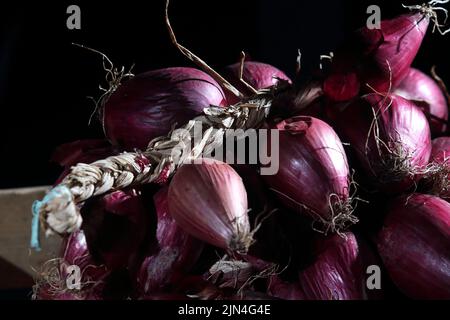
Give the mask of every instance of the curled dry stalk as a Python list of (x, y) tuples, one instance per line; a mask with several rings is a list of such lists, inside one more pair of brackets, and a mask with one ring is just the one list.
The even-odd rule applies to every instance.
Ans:
[(295, 71), (296, 75), (299, 75), (301, 71), (302, 67), (302, 63), (301, 61), (302, 57), (301, 50), (299, 49), (297, 49), (296, 67)]
[(246, 55), (244, 51), (241, 52), (240, 60), (239, 77), (239, 81), (244, 84), (247, 89), (255, 95), (257, 95), (259, 94), (258, 90), (257, 90), (246, 81), (245, 82), (244, 75), (244, 71)]
[[(438, 5), (446, 4), (450, 2), (450, 0), (433, 0), (421, 5), (414, 5), (410, 6), (402, 4), (403, 7), (414, 11), (418, 11), (422, 13), (426, 17), (430, 19), (433, 24), (433, 28), (432, 32), (438, 31), (442, 36), (450, 32), (450, 28), (444, 29), (446, 23), (448, 19), (448, 10)], [(440, 22), (439, 12), (444, 13), (444, 19), (443, 23)]]
[(105, 82), (107, 85), (106, 89), (101, 85), (99, 85), (99, 89), (102, 93), (99, 98), (95, 99), (92, 97), (88, 97), (94, 101), (95, 107), (89, 119), (89, 124), (90, 124), (94, 115), (98, 113), (100, 119), (105, 133), (104, 122), (104, 106), (111, 96), (118, 88), (124, 80), (134, 77), (132, 70), (134, 67), (134, 63), (127, 71), (123, 65), (121, 68), (116, 68), (112, 62), (107, 55), (95, 49), (79, 44), (73, 43), (73, 45), (87, 50), (96, 53), (102, 57), (102, 61), (103, 69), (105, 72)]
[(170, 0), (166, 0), (165, 13), (165, 20), (168, 31), (172, 42), (179, 50), (183, 55), (193, 62), (202, 69), (216, 81), (224, 88), (237, 97), (241, 99), (244, 98), (243, 94), (211, 67), (204, 61), (188, 49), (182, 45), (178, 43), (177, 39), (174, 32), (170, 22), (168, 12)]
[(216, 81), (218, 82), (220, 86), (228, 91), (234, 95), (241, 100), (253, 99), (255, 97), (259, 95), (265, 95), (272, 92), (276, 90), (276, 87), (268, 89), (258, 90), (256, 89), (245, 80), (243, 76), (246, 55), (242, 50), (240, 58), (239, 81), (252, 93), (252, 97), (247, 97), (243, 94), (234, 86), (221, 75), (211, 67), (203, 60), (187, 48), (179, 43), (176, 37), (173, 29), (170, 22), (169, 17), (168, 11), (170, 0), (166, 0), (165, 15), (166, 27), (167, 27), (172, 44), (187, 58), (196, 64), (200, 68), (204, 71)]
[(323, 65), (323, 61), (327, 61), (331, 64), (334, 58), (334, 52), (330, 52), (328, 55), (320, 55), (319, 60), (320, 58), (319, 66), (320, 70), (322, 70), (324, 69)]

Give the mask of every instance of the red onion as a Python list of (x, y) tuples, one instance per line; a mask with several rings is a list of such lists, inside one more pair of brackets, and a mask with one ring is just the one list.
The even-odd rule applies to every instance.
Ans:
[[(255, 89), (259, 90), (272, 87), (278, 83), (280, 79), (290, 83), (292, 82), (284, 72), (271, 65), (259, 62), (252, 61), (244, 62), (243, 75), (243, 79)], [(239, 79), (241, 63), (236, 63), (226, 67), (223, 73), (225, 78), (242, 93), (247, 96), (253, 94)], [(230, 93), (226, 92), (227, 101), (232, 104), (237, 103), (238, 102), (238, 98)]]
[(429, 15), (420, 12), (402, 15), (390, 20), (382, 20), (380, 29), (369, 29), (365, 27), (359, 29), (347, 43), (335, 53), (331, 67), (330, 75), (325, 79), (323, 87), (325, 95), (334, 101), (346, 101), (356, 96), (360, 90), (366, 91), (371, 90), (367, 86), (380, 92), (387, 92), (391, 85), (395, 87), (407, 76), (410, 67), (419, 49), (429, 24)]
[(154, 195), (154, 199), (158, 221), (156, 235), (159, 246), (157, 253), (146, 258), (141, 266), (138, 278), (138, 282), (143, 291), (147, 295), (157, 292), (165, 286), (176, 279), (178, 274), (182, 274), (188, 272), (194, 265), (198, 259), (203, 249), (203, 244), (186, 233), (178, 226), (169, 213), (167, 197), (168, 189), (164, 188)]
[(82, 228), (85, 232), (87, 240), (91, 253), (102, 261), (111, 269), (119, 269), (135, 265), (141, 253), (146, 250), (145, 241), (150, 227), (149, 212), (139, 191), (132, 189), (121, 191), (115, 191), (109, 194), (95, 198), (85, 204), (81, 211), (83, 218), (83, 223)]
[[(420, 174), (428, 163), (431, 151), (431, 140), (429, 126), (426, 118), (422, 111), (411, 102), (401, 97), (392, 94), (384, 96), (377, 94), (368, 94), (338, 111), (333, 117), (334, 123), (343, 140), (349, 143), (355, 151), (358, 159), (367, 173), (382, 191), (390, 193), (402, 192), (408, 189), (420, 178)], [(377, 115), (375, 122), (374, 118), (375, 112)]]
[(393, 201), (377, 241), (378, 249), (390, 277), (402, 292), (411, 298), (418, 299), (450, 299), (450, 204), (440, 198), (428, 195), (414, 194), (406, 197), (401, 197)]
[(352, 233), (348, 232), (342, 235), (333, 235), (326, 238), (319, 238), (316, 242), (314, 261), (300, 271), (297, 282), (289, 283), (282, 280), (277, 276), (272, 277), (268, 289), (269, 294), (282, 299), (291, 300), (357, 300), (366, 299), (364, 262), (361, 256), (358, 244), (355, 237)]
[[(103, 299), (103, 291), (105, 287), (105, 282), (110, 274), (110, 271), (103, 265), (99, 265), (90, 254), (87, 245), (83, 231), (77, 231), (68, 236), (63, 242), (62, 247), (62, 257), (50, 260), (42, 265), (41, 273), (42, 278), (39, 279), (37, 284), (33, 287), (33, 299), (42, 300), (99, 300)], [(67, 268), (74, 266), (79, 267), (81, 276), (80, 283), (80, 288), (68, 288), (67, 281), (71, 271)]]
[(275, 127), (280, 130), (279, 143), (279, 171), (274, 175), (264, 176), (269, 185), (277, 194), (283, 202), (291, 208), (298, 209), (325, 225), (325, 231), (330, 230), (334, 232), (358, 221), (352, 214), (351, 201), (349, 194), (350, 183), (349, 178), (349, 168), (346, 155), (339, 137), (329, 125), (319, 119), (308, 117), (299, 116), (281, 122)]
[(107, 137), (115, 144), (127, 149), (145, 149), (150, 141), (155, 138), (167, 134), (175, 124), (181, 126), (202, 112), (203, 108), (213, 105), (225, 105), (224, 94), (221, 88), (212, 78), (202, 71), (191, 68), (166, 68), (140, 74), (125, 82), (114, 92), (104, 106), (104, 126)]
[(84, 276), (88, 278), (99, 279), (103, 278), (107, 273), (107, 267), (104, 265), (100, 265), (96, 263), (89, 251), (85, 235), (83, 231), (79, 230), (71, 234), (64, 239), (62, 246), (63, 250), (62, 254), (62, 258), (67, 265), (75, 265), (79, 266), (82, 271)]
[(219, 248), (240, 252), (246, 252), (252, 240), (247, 212), (247, 194), (241, 178), (230, 166), (222, 162), (203, 158), (202, 164), (186, 164), (179, 168), (170, 184), (168, 196), (169, 211), (180, 227), (193, 236)]
[(423, 110), (430, 123), (430, 128), (433, 135), (439, 135), (446, 131), (448, 116), (448, 108), (446, 99), (438, 84), (429, 76), (414, 68), (410, 68), (408, 74), (398, 87), (395, 88), (394, 93), (407, 99), (412, 101)]
[(358, 244), (355, 237), (352, 233), (345, 233), (344, 236), (338, 235), (334, 235), (328, 238), (319, 240), (317, 246), (318, 255), (314, 263), (303, 270), (299, 274), (299, 283), (306, 300), (360, 300), (366, 298), (364, 287), (365, 287), (365, 272), (359, 250)]

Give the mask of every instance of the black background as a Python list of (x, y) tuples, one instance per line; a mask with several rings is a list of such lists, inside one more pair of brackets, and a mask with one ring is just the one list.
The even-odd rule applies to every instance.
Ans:
[[(0, 3), (0, 188), (52, 184), (60, 169), (48, 161), (55, 147), (62, 143), (84, 138), (102, 137), (102, 132), (98, 123), (87, 124), (94, 105), (85, 97), (91, 95), (98, 96), (98, 86), (104, 77), (99, 56), (72, 46), (72, 41), (98, 49), (105, 53), (118, 65), (129, 66), (135, 62), (135, 73), (170, 66), (193, 66), (170, 43), (164, 23), (164, 1), (71, 1), (25, 3), (16, 0), (12, 6)], [(171, 20), (179, 41), (217, 68), (236, 62), (240, 51), (244, 50), (255, 60), (273, 64), (291, 75), (294, 71), (297, 48), (302, 49), (304, 70), (318, 63), (318, 56), (333, 50), (351, 30), (364, 24), (367, 18), (366, 9), (369, 4), (380, 4), (383, 20), (406, 10), (401, 8), (402, 1), (361, 1), (327, 0), (297, 1), (291, 0), (229, 1), (171, 0)], [(427, 72), (435, 63), (443, 79), (450, 83), (449, 50), (445, 47), (449, 38), (433, 34), (429, 31), (414, 65)], [(81, 7), (81, 30), (67, 30), (66, 25), (66, 9), (72, 3)]]

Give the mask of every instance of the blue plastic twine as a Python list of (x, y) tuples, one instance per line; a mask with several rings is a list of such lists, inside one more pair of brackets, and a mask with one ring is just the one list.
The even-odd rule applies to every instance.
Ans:
[(32, 206), (32, 212), (31, 231), (31, 235), (30, 246), (31, 248), (37, 250), (35, 251), (39, 251), (41, 250), (40, 246), (39, 231), (39, 215), (40, 209), (43, 203), (43, 201), (41, 201), (35, 200)]
[(40, 244), (40, 236), (39, 238), (40, 233), (39, 228), (40, 230), (40, 224), (39, 215), (41, 207), (56, 198), (67, 196), (71, 196), (70, 191), (66, 186), (62, 185), (63, 186), (58, 186), (48, 192), (42, 200), (43, 201), (35, 201), (32, 206), (32, 215), (31, 230), (31, 234), (30, 247), (37, 251), (41, 251)]

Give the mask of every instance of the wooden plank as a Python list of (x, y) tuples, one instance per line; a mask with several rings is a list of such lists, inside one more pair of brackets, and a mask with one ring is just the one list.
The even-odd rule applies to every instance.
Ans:
[[(59, 237), (55, 236), (47, 239), (43, 236), (41, 237), (42, 243), (42, 251), (38, 253), (29, 249), (31, 218), (31, 206), (34, 201), (42, 198), (50, 187), (46, 186), (40, 187), (0, 190), (0, 257), (15, 267), (21, 270), (26, 274), (33, 276), (34, 274), (33, 268), (37, 269), (43, 262), (54, 257), (58, 252), (61, 241)], [(23, 282), (18, 280), (17, 287), (23, 286)], [(0, 274), (0, 278), (4, 277), (8, 277), (8, 274)], [(11, 287), (12, 283), (8, 282), (8, 287)]]
[(8, 289), (27, 288), (31, 288), (34, 283), (33, 278), (22, 270), (0, 257), (0, 290)]

